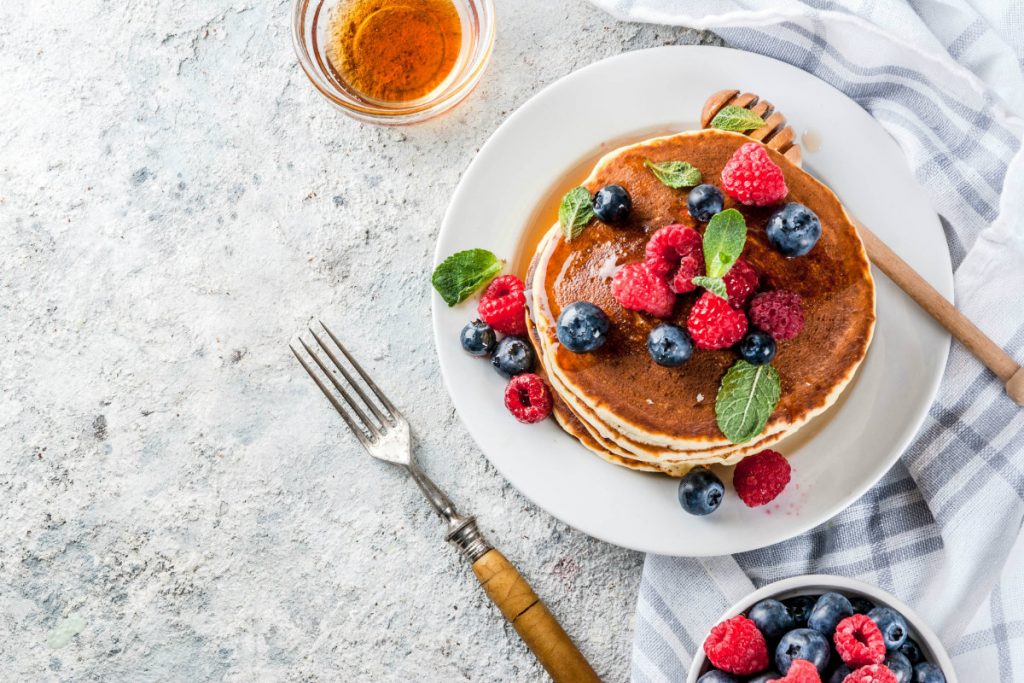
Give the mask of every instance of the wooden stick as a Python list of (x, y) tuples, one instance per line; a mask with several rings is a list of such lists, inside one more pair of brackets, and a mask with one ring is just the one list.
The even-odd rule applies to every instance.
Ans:
[(491, 549), (473, 564), (473, 570), (488, 595), (519, 634), (556, 683), (600, 683), (600, 679), (564, 630), (513, 565), (497, 550)]
[(1024, 405), (1024, 372), (1019, 364), (957, 309), (910, 266), (894, 252), (866, 226), (854, 220), (870, 260), (875, 265), (968, 349), (1004, 383), (1007, 394), (1020, 405)]

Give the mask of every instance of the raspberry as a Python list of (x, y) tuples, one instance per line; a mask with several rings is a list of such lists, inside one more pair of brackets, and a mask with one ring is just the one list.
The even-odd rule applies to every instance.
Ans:
[(883, 664), (874, 664), (858, 668), (844, 678), (842, 683), (899, 683), (898, 679), (888, 667)]
[(767, 449), (753, 455), (746, 457), (737, 464), (734, 471), (733, 484), (738, 495), (748, 507), (755, 507), (767, 504), (773, 500), (783, 491), (790, 480), (791, 468), (787, 460), (779, 453), (773, 450)]
[(758, 288), (758, 276), (755, 270), (743, 259), (738, 259), (723, 278), (731, 307), (739, 309), (743, 307)]
[(759, 672), (768, 667), (768, 653), (766, 641), (753, 622), (742, 614), (715, 625), (704, 643), (704, 650), (712, 664), (719, 669), (734, 674), (747, 675)]
[(801, 331), (804, 325), (804, 312), (800, 295), (786, 290), (776, 290), (758, 294), (752, 300), (749, 309), (750, 320), (757, 327), (763, 331), (769, 333), (777, 341), (785, 341), (793, 338)]
[(774, 683), (821, 683), (821, 679), (814, 664), (809, 661), (803, 660), (794, 660), (786, 676), (779, 679), (774, 679)]
[(687, 328), (697, 347), (703, 349), (722, 349), (732, 346), (741, 340), (748, 328), (748, 321), (743, 312), (732, 308), (727, 301), (709, 292), (704, 292), (690, 311), (687, 321)]
[(666, 278), (672, 291), (681, 295), (697, 288), (692, 282), (692, 278), (704, 274), (704, 260), (702, 248), (702, 238), (698, 232), (681, 224), (673, 224), (660, 229), (651, 236), (646, 246), (645, 261), (649, 269), (655, 274)]
[(513, 377), (506, 388), (504, 400), (506, 407), (519, 422), (526, 423), (536, 423), (546, 418), (552, 412), (552, 397), (549, 389), (542, 379), (537, 375), (532, 373), (525, 373)]
[(507, 335), (526, 335), (526, 314), (523, 282), (516, 276), (511, 274), (498, 277), (489, 284), (480, 299), (478, 306), (479, 317), (497, 331)]
[(764, 147), (757, 142), (749, 142), (738, 148), (722, 170), (722, 188), (734, 199), (743, 204), (758, 206), (765, 206), (777, 203), (787, 195), (788, 191), (782, 171), (769, 157)]
[(863, 614), (855, 614), (840, 621), (836, 628), (834, 639), (836, 650), (843, 662), (852, 669), (868, 665), (882, 663), (885, 658), (886, 648), (883, 636), (881, 631), (871, 618)]
[(645, 312), (660, 318), (668, 318), (672, 313), (676, 298), (663, 277), (658, 276), (649, 270), (645, 263), (636, 262), (624, 265), (614, 274), (611, 284), (612, 295), (620, 305), (629, 310)]

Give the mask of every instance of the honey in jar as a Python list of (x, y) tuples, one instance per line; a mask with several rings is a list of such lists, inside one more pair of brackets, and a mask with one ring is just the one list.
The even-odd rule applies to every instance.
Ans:
[(331, 66), (343, 82), (366, 98), (389, 103), (397, 103), (413, 101), (428, 95), (443, 82), (455, 66), (462, 43), (462, 28), (460, 16), (453, 0), (341, 0), (330, 20), (330, 33), (327, 56)]

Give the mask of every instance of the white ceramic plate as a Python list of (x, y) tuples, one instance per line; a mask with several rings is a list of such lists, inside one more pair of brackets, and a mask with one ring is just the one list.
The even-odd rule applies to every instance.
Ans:
[[(753, 592), (732, 606), (718, 618), (716, 624), (745, 612), (754, 605), (764, 599), (773, 598), (781, 600), (802, 595), (818, 595), (831, 591), (838, 592), (849, 597), (854, 595), (867, 598), (877, 606), (887, 606), (902, 614), (910, 627), (910, 635), (921, 647), (926, 660), (937, 665), (943, 673), (947, 683), (958, 683), (956, 671), (941, 641), (929, 625), (913, 609), (890, 594), (874, 586), (858, 580), (834, 575), (806, 575), (785, 579), (765, 586)], [(699, 648), (695, 654), (687, 679), (687, 683), (695, 683), (704, 670), (707, 660), (703, 648)], [(770, 661), (774, 661), (774, 653), (770, 652)]]
[[(918, 429), (935, 395), (948, 352), (950, 337), (891, 282), (876, 271), (878, 321), (874, 341), (857, 377), (834, 408), (778, 447), (793, 463), (793, 482), (771, 506), (749, 510), (730, 489), (720, 509), (706, 518), (684, 514), (676, 499), (677, 480), (638, 473), (605, 463), (559, 429), (552, 419), (536, 425), (519, 425), (502, 405), (505, 383), (487, 363), (464, 354), (457, 340), (460, 329), (475, 316), (475, 298), (449, 309), (434, 293), (433, 325), (443, 378), (461, 419), (494, 466), (528, 498), (559, 519), (595, 537), (628, 548), (667, 555), (712, 556), (756, 549), (790, 538), (830, 518), (856, 500), (892, 466)], [(717, 47), (675, 46), (632, 52), (602, 61), (564, 77), (534, 96), (498, 128), (467, 169), (451, 201), (436, 246), (435, 263), (458, 250), (481, 247), (509, 260), (514, 257), (537, 203), (577, 164), (607, 142), (650, 131), (695, 129), (703, 102), (710, 93), (730, 86), (762, 94), (783, 112), (800, 135), (810, 130), (820, 140), (819, 152), (805, 152), (805, 167), (833, 188), (852, 214), (868, 225), (948, 298), (952, 296), (951, 264), (941, 226), (894, 141), (866, 112), (837, 90), (795, 67), (754, 54)]]

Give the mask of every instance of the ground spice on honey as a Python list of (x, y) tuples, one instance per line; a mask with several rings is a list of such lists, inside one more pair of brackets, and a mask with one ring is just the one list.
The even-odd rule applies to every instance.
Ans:
[(426, 96), (444, 81), (456, 63), (462, 41), (462, 28), (459, 14), (452, 0), (342, 0), (331, 19), (327, 57), (340, 79), (364, 96), (380, 101), (395, 103), (412, 101)]

